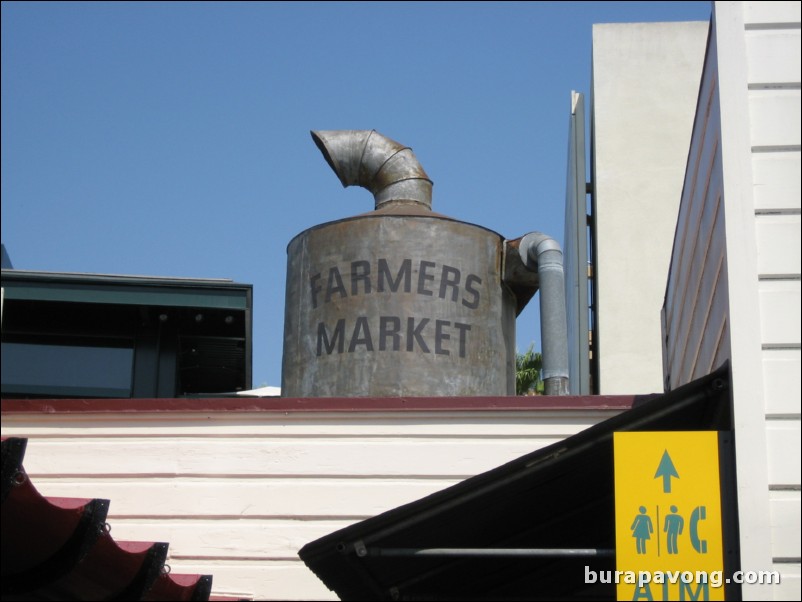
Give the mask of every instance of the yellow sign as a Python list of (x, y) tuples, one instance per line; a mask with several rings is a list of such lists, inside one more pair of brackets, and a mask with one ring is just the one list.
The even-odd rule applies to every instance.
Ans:
[(616, 540), (616, 570), (617, 596), (619, 600), (724, 600), (723, 554), (718, 442), (718, 433), (709, 431), (693, 432), (630, 432), (614, 433)]

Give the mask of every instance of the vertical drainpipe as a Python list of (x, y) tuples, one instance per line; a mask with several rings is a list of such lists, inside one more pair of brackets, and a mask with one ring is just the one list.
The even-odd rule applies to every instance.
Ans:
[(546, 395), (568, 395), (569, 373), (568, 369), (567, 326), (563, 263), (562, 251), (558, 242), (544, 233), (532, 232), (524, 236), (520, 241), (519, 252), (524, 265), (529, 269), (538, 272), (539, 280), (542, 353), (543, 362), (542, 375)]

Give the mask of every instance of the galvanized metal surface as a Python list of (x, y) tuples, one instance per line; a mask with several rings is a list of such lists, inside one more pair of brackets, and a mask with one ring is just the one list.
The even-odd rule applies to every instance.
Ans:
[(532, 232), (521, 238), (518, 250), (522, 260), (531, 269), (537, 269), (541, 289), (540, 296), (540, 315), (543, 364), (542, 375), (546, 395), (569, 395), (569, 370), (565, 291), (562, 252), (559, 243), (548, 235), (538, 232)]
[[(289, 245), (282, 378), (282, 394), (291, 397), (379, 396), (486, 396), (515, 394), (515, 318), (535, 291), (541, 274), (536, 267), (538, 255), (518, 254), (517, 241), (507, 242), (497, 233), (431, 212), (431, 182), (410, 149), (371, 130), (311, 131), (312, 138), (344, 186), (359, 185), (373, 192), (376, 204), (375, 212), (314, 227), (298, 235)], [(541, 270), (552, 271), (551, 261)]]
[(431, 210), (432, 183), (410, 148), (383, 136), (374, 130), (339, 130), (337, 131), (311, 131), (312, 138), (340, 180), (344, 187), (355, 185), (366, 188), (374, 194), (376, 209), (385, 204), (395, 202), (418, 203)]
[(496, 233), (474, 225), (435, 217), (385, 215), (356, 217), (311, 228), (293, 239), (288, 248), (282, 393), (290, 397), (347, 396), (514, 395), (515, 330), (516, 298), (501, 282), (503, 238)]
[(519, 251), (520, 238), (511, 240), (506, 240), (504, 244), (503, 274), (502, 278), (504, 282), (514, 295), (517, 301), (517, 314), (520, 314), (537, 291), (539, 287), (539, 276), (537, 271), (533, 269), (523, 261)]
[(591, 191), (586, 179), (585, 113), (583, 94), (572, 91), (569, 136), (568, 169), (566, 187), (564, 245), (564, 266), (566, 285), (566, 310), (568, 333), (569, 361), (569, 390), (572, 395), (588, 395), (591, 391), (591, 383), (598, 383), (598, 377), (591, 377), (591, 369), (595, 367), (595, 362), (591, 362), (591, 340), (598, 340), (596, 336), (590, 336), (589, 332), (595, 321), (589, 319), (591, 311), (596, 312), (589, 299), (589, 265), (588, 238), (594, 234), (589, 227), (588, 196)]

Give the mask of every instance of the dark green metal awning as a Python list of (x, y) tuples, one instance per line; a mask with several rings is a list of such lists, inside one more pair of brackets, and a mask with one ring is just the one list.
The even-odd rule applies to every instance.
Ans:
[(3, 270), (2, 274), (5, 300), (19, 299), (35, 301), (49, 301), (152, 306), (170, 306), (245, 310), (252, 287), (227, 280), (164, 278), (157, 277), (33, 272), (16, 270)]

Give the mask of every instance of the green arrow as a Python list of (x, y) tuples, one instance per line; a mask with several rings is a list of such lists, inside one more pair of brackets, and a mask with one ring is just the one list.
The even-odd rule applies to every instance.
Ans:
[(671, 484), (670, 477), (680, 478), (673, 463), (666, 449), (663, 454), (656, 472), (654, 478), (663, 477), (663, 489), (664, 493), (671, 493)]

